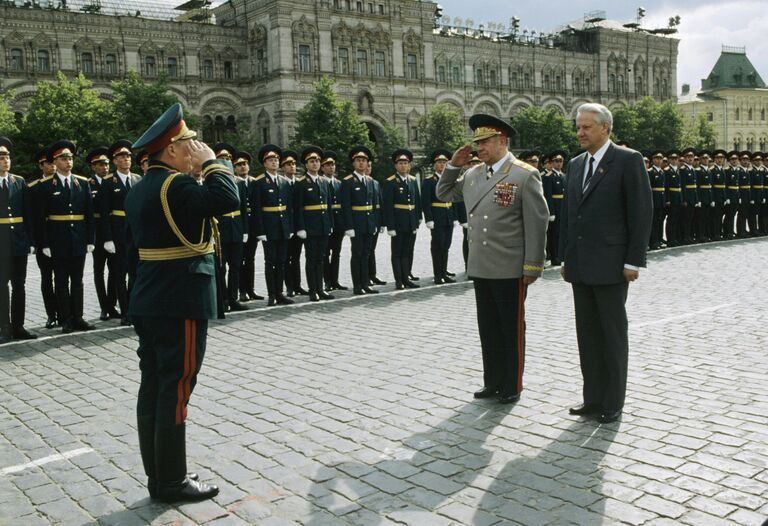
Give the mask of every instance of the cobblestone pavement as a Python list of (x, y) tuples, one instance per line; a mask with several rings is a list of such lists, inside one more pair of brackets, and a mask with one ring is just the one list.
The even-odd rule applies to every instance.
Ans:
[[(189, 411), (188, 452), (191, 468), (223, 489), (215, 500), (175, 507), (151, 502), (146, 493), (133, 420), (138, 373), (133, 330), (125, 327), (0, 346), (0, 524), (116, 524), (307, 525), (610, 524), (760, 525), (768, 515), (768, 395), (766, 389), (768, 334), (766, 323), (768, 238), (670, 250), (652, 254), (640, 281), (630, 287), (630, 368), (628, 397), (623, 420), (606, 426), (568, 415), (566, 408), (579, 402), (581, 389), (570, 290), (553, 269), (530, 288), (527, 304), (527, 359), (523, 399), (513, 407), (472, 399), (472, 392), (482, 384), (473, 290), (468, 282), (444, 286), (247, 312), (211, 326), (207, 355)], [(429, 275), (424, 236), (417, 271)], [(380, 267), (388, 269), (382, 237)], [(459, 269), (457, 246), (452, 253), (452, 268)]]

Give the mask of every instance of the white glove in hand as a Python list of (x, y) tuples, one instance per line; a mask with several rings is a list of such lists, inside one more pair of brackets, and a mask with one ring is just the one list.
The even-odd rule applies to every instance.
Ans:
[(257, 236), (257, 239), (263, 242), (266, 242), (267, 240), (267, 236), (265, 235), (261, 235)]
[(355, 236), (354, 228), (349, 230), (346, 230), (344, 234), (346, 237), (350, 237), (351, 238)]
[(31, 246), (29, 250), (29, 254), (32, 255), (36, 254), (35, 253), (35, 248)]
[(549, 218), (549, 222), (554, 222), (555, 220), (555, 215), (550, 215)]
[(95, 247), (94, 245), (90, 244), (88, 244), (86, 248), (88, 253), (92, 253)]
[(416, 234), (417, 232), (417, 230), (413, 230), (413, 234)]
[(385, 226), (381, 226), (379, 229), (379, 234), (381, 234), (385, 233), (386, 229), (386, 227)]
[(103, 246), (105, 251), (110, 254), (115, 254), (116, 250), (116, 249), (115, 245), (113, 241), (106, 241)]
[(754, 204), (754, 200), (750, 200), (750, 204)]
[(50, 258), (51, 256), (51, 249), (49, 248), (44, 248), (43, 247), (42, 252), (46, 257)]
[(397, 234), (398, 233), (394, 230), (388, 230), (387, 233), (390, 237), (395, 237)]
[(299, 238), (304, 239), (308, 238), (307, 237), (307, 233), (306, 230), (301, 230), (296, 233), (296, 234)]
[(724, 204), (729, 205), (730, 205), (730, 199), (726, 199)]
[(249, 235), (247, 234), (243, 234), (243, 243), (247, 243), (249, 238)]
[(290, 233), (289, 235), (289, 239), (293, 238), (294, 234), (295, 233)]
[(715, 202), (711, 202), (710, 205), (710, 207), (715, 207)]
[(432, 229), (434, 228), (434, 221), (427, 221), (426, 223), (426, 227), (431, 230)]
[(465, 229), (469, 228), (468, 227), (468, 223), (461, 223), (461, 227)]

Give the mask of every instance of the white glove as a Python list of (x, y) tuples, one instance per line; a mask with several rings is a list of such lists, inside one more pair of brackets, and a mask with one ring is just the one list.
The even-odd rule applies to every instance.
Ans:
[(347, 237), (353, 238), (355, 235), (354, 229), (349, 229), (351, 230), (346, 230), (344, 234)]
[(458, 222), (457, 220), (453, 220), (452, 222), (452, 226), (456, 226), (454, 225)]
[(306, 230), (301, 230), (296, 233), (296, 234), (299, 238), (304, 239), (308, 238), (307, 237), (307, 233)]
[(51, 249), (46, 247), (47, 248), (43, 248), (42, 251), (43, 255), (49, 258), (51, 257)]
[(381, 226), (379, 229), (379, 234), (381, 234), (385, 233), (386, 229), (386, 227), (385, 226)]
[(249, 238), (249, 235), (247, 234), (243, 234), (243, 243), (247, 243)]
[(750, 200), (750, 204), (754, 204), (754, 200)]
[(86, 248), (87, 248), (87, 253), (92, 253), (95, 247), (93, 244), (88, 244)]
[(289, 239), (292, 239), (294, 237), (294, 233), (290, 233), (289, 235)]
[(434, 221), (428, 221), (425, 223), (427, 228), (431, 230), (432, 229), (434, 228)]
[(35, 249), (32, 245), (29, 250), (29, 254), (32, 255), (36, 254), (35, 253)]
[(710, 205), (710, 207), (715, 207), (715, 202), (711, 202)]
[(388, 230), (387, 233), (390, 237), (395, 237), (397, 234), (395, 230)]
[(549, 218), (549, 222), (554, 222), (555, 220), (555, 215), (550, 215)]
[(413, 234), (416, 234), (417, 232), (417, 230), (413, 230)]
[(106, 252), (110, 254), (115, 254), (116, 250), (116, 249), (115, 245), (113, 241), (106, 241), (103, 246)]
[(469, 228), (468, 227), (468, 223), (461, 223), (461, 227), (465, 229)]
[(267, 236), (265, 235), (259, 235), (258, 234), (257, 239), (263, 242), (266, 242), (267, 240)]
[(700, 208), (702, 205), (702, 203), (701, 202), (697, 202), (695, 206), (696, 207)]
[(742, 202), (741, 198), (739, 198), (738, 203), (738, 204), (742, 204)]
[(729, 205), (730, 205), (730, 199), (726, 199), (724, 203), (724, 204)]
[(420, 218), (418, 221), (418, 226), (420, 226), (422, 222), (422, 221)]
[(762, 204), (766, 204), (766, 198), (763, 198), (762, 200)]

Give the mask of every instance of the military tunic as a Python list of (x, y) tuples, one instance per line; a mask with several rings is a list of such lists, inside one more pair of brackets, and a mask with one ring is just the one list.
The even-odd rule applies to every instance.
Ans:
[(392, 175), (384, 182), (382, 212), (384, 225), (388, 231), (396, 233), (391, 239), (391, 261), (396, 284), (397, 286), (409, 281), (409, 276), (412, 263), (410, 249), (415, 232), (418, 228), (422, 209), (422, 203), (415, 176), (408, 175), (404, 178), (399, 175)]
[[(26, 294), (25, 285), (28, 258), (34, 237), (34, 219), (30, 192), (23, 177), (8, 173), (4, 179), (5, 183), (0, 183), (0, 335), (10, 337), (16, 332), (22, 330), (24, 325)], [(13, 291), (9, 297), (9, 282)]]
[(316, 294), (324, 291), (323, 283), (324, 277), (324, 263), (328, 245), (328, 240), (333, 228), (332, 205), (330, 185), (323, 175), (319, 175), (314, 178), (309, 175), (297, 179), (294, 185), (294, 227), (296, 232), (304, 231), (306, 235), (305, 246), (305, 271), (309, 292)]
[(377, 228), (375, 213), (375, 205), (377, 198), (372, 178), (355, 173), (345, 177), (341, 186), (341, 198), (344, 232), (353, 231), (354, 235), (351, 239), (351, 260), (350, 264), (354, 291), (359, 294), (363, 289), (368, 287), (369, 280), (369, 261), (373, 235)]

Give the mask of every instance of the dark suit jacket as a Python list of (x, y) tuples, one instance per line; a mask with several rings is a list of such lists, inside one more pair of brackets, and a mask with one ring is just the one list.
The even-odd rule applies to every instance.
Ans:
[(652, 198), (650, 185), (641, 155), (633, 150), (616, 146), (612, 142), (598, 166), (586, 191), (582, 192), (583, 175), (587, 154), (583, 154), (570, 161), (568, 168), (565, 196), (561, 212), (560, 250), (565, 266), (565, 281), (589, 285), (606, 285), (624, 282), (623, 271), (625, 264), (641, 267), (645, 266), (647, 246), (652, 222)]

